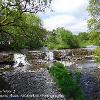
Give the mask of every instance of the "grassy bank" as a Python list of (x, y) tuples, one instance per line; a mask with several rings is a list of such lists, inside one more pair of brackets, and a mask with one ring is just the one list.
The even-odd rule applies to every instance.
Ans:
[[(50, 74), (52, 75), (55, 82), (56, 82), (56, 86), (57, 85), (60, 92), (63, 93), (66, 99), (67, 100), (70, 98), (73, 98), (75, 100), (85, 100), (84, 97), (84, 96), (77, 82), (77, 81), (74, 80), (71, 73), (65, 68), (63, 64), (57, 62), (53, 64), (53, 65), (49, 70)], [(80, 74), (79, 73), (79, 72), (76, 74), (77, 76), (78, 79)]]
[(96, 48), (95, 53), (94, 51), (94, 56), (97, 63), (100, 63), (100, 47)]

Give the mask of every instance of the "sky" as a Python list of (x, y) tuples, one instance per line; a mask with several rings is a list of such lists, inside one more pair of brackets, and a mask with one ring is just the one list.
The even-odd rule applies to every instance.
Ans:
[(50, 8), (54, 11), (52, 12), (51, 13), (50, 9), (47, 9), (45, 13), (40, 13), (38, 14), (41, 19), (42, 19), (43, 27), (47, 29), (48, 30), (52, 31), (52, 30), (57, 28), (60, 27), (64, 27), (66, 29), (71, 31), (76, 34), (80, 32), (87, 32), (88, 29), (87, 26), (88, 13), (86, 9), (87, 9), (88, 4), (88, 0), (52, 0), (52, 2)]

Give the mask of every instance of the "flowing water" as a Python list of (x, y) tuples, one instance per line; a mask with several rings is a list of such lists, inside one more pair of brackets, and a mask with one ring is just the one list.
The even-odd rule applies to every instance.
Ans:
[[(29, 60), (28, 61), (26, 55), (17, 53), (14, 54), (14, 62), (15, 62), (13, 66), (7, 65), (3, 67), (0, 68), (0, 95), (8, 94), (7, 95), (7, 96), (11, 94), (17, 94), (16, 96), (19, 94), (23, 94), (23, 96), (26, 92), (26, 96), (28, 93), (28, 95), (33, 93), (34, 94), (40, 94), (44, 93), (46, 96), (50, 94), (51, 95), (55, 94), (57, 96), (61, 95), (56, 89), (55, 85), (52, 83), (52, 79), (49, 74), (47, 70), (39, 65), (49, 64), (47, 65), (52, 65), (52, 64), (55, 60), (53, 51), (46, 51), (46, 57), (43, 58), (45, 59), (39, 59), (39, 58), (34, 60), (34, 62), (31, 58), (31, 64)], [(80, 84), (81, 87), (85, 95), (86, 99), (87, 100), (99, 100), (100, 98), (100, 80), (97, 80), (97, 78), (100, 73), (97, 72), (100, 70), (96, 67), (98, 66), (93, 59), (86, 59), (84, 60), (83, 60), (75, 62), (73, 60), (73, 62), (65, 60), (60, 60), (59, 62), (63, 63), (66, 67), (71, 69), (77, 68), (81, 71)], [(60, 99), (54, 99), (57, 100), (64, 100), (63, 96), (61, 96)], [(41, 100), (43, 100), (39, 98), (35, 100)], [(98, 73), (99, 74), (97, 76), (96, 73)], [(36, 72), (35, 69), (35, 68), (37, 68)], [(29, 100), (32, 100), (31, 97)], [(22, 100), (22, 99), (18, 99), (18, 100)], [(52, 100), (53, 99), (49, 99), (48, 100)], [(28, 100), (27, 99), (24, 99), (24, 100)], [(42, 99), (45, 100), (47, 100), (47, 99)], [(5, 100), (7, 100), (6, 98)], [(38, 66), (40, 67), (37, 67)]]
[[(58, 91), (56, 86), (51, 77), (49, 74), (48, 70), (45, 68), (40, 67), (36, 71), (34, 67), (32, 68), (31, 68), (33, 64), (28, 62), (26, 56), (27, 55), (20, 54), (16, 53), (18, 54), (14, 54), (14, 62), (13, 69), (9, 70), (9, 71), (5, 69), (5, 67), (4, 65), (4, 70), (1, 71), (0, 80), (0, 100), (13, 100), (11, 99), (18, 100), (55, 100), (64, 100), (64, 96)], [(52, 62), (53, 60), (53, 54), (52, 52), (48, 52), (46, 60)], [(41, 63), (45, 63), (40, 59), (36, 59), (34, 60), (37, 64), (38, 61), (38, 65), (34, 65), (39, 67), (39, 60), (43, 62)], [(11, 67), (10, 64), (8, 70)]]
[(80, 81), (81, 84), (80, 84), (83, 91), (85, 95), (86, 99), (87, 100), (100, 100), (100, 78), (99, 73), (100, 75), (100, 70), (97, 66), (99, 65), (97, 64), (96, 64), (94, 60), (85, 60), (81, 62), (76, 65), (80, 66), (81, 70), (81, 74)]
[(46, 51), (47, 59), (47, 60), (51, 61), (55, 60), (54, 59), (53, 51), (48, 51), (47, 53)]

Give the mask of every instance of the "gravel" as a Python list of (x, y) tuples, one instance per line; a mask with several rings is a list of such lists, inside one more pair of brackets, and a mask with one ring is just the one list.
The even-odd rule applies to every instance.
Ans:
[[(18, 98), (16, 99), (21, 100), (65, 100), (63, 95), (58, 91), (56, 86), (52, 79), (52, 78), (49, 74), (48, 70), (46, 69), (40, 69), (40, 70), (33, 72), (9, 72), (5, 73), (4, 77), (7, 83), (8, 82), (10, 84), (12, 89), (15, 90), (15, 94), (18, 95)], [(22, 97), (24, 98), (21, 98)]]

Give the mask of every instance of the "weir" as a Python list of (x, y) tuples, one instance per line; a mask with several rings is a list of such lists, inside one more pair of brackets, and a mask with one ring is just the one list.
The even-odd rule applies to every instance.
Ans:
[(71, 63), (81, 60), (90, 58), (90, 60), (93, 56), (93, 51), (91, 51), (84, 49), (67, 49), (63, 50), (55, 50), (39, 51), (28, 51), (25, 56), (25, 54), (15, 53), (1, 53), (0, 56), (0, 64), (3, 65), (1, 64), (6, 65), (13, 65), (13, 67), (18, 67), (22, 66), (27, 65), (31, 62), (34, 64), (32, 65), (39, 65), (44, 64), (48, 62), (63, 61), (65, 61), (71, 64)]
[(89, 51), (85, 49), (67, 49), (65, 50), (59, 50), (45, 51), (30, 51), (26, 54), (29, 56), (34, 60), (35, 59), (40, 59), (48, 61), (56, 61), (54, 60), (62, 61), (60, 60), (65, 61), (72, 61), (70, 62), (80, 60), (90, 57), (93, 57), (93, 51)]
[[(76, 68), (78, 68), (82, 71), (81, 80), (81, 86), (85, 86), (83, 87), (82, 87), (85, 92), (87, 98), (88, 98), (88, 95), (92, 97), (91, 94), (95, 92), (94, 90), (97, 90), (97, 85), (93, 85), (100, 83), (95, 83), (94, 79), (90, 77), (90, 71), (92, 75), (91, 69), (92, 70), (97, 69), (96, 67), (97, 65), (93, 63), (95, 62), (90, 62), (90, 60), (88, 60), (88, 57), (92, 58), (93, 54), (93, 52), (86, 50), (83, 51), (83, 49), (79, 50), (71, 49), (66, 49), (68, 50), (63, 50), (37, 51), (28, 51), (25, 56), (25, 54), (13, 53), (13, 57), (12, 61), (16, 62), (13, 64), (14, 69), (8, 70), (3, 69), (1, 75), (1, 79), (5, 81), (11, 85), (12, 86), (8, 88), (15, 90), (15, 93), (20, 95), (23, 94), (23, 95), (27, 93), (29, 95), (34, 94), (34, 95), (38, 94), (43, 95), (55, 95), (56, 97), (60, 96), (60, 99), (55, 98), (52, 99), (58, 100), (65, 100), (63, 95), (58, 91), (56, 86), (51, 77), (48, 71), (44, 66), (47, 64), (51, 66), (52, 66), (53, 62), (60, 62), (64, 64), (67, 69), (72, 71), (74, 72)], [(45, 97), (41, 97), (39, 97), (44, 99), (42, 100), (45, 100)], [(88, 87), (87, 87), (86, 83), (89, 84)], [(91, 91), (91, 87), (92, 85), (92, 90), (94, 91)], [(86, 62), (82, 61), (85, 59)], [(79, 63), (77, 63), (75, 62), (79, 61)], [(5, 88), (7, 87), (4, 84)], [(92, 80), (93, 81), (91, 84), (91, 81)], [(4, 79), (2, 79), (3, 76)], [(89, 79), (91, 79), (90, 81)], [(50, 98), (52, 97), (48, 97)], [(85, 99), (87, 100), (89, 99)], [(88, 79), (87, 78), (88, 76)], [(87, 83), (88, 82), (90, 83)]]

